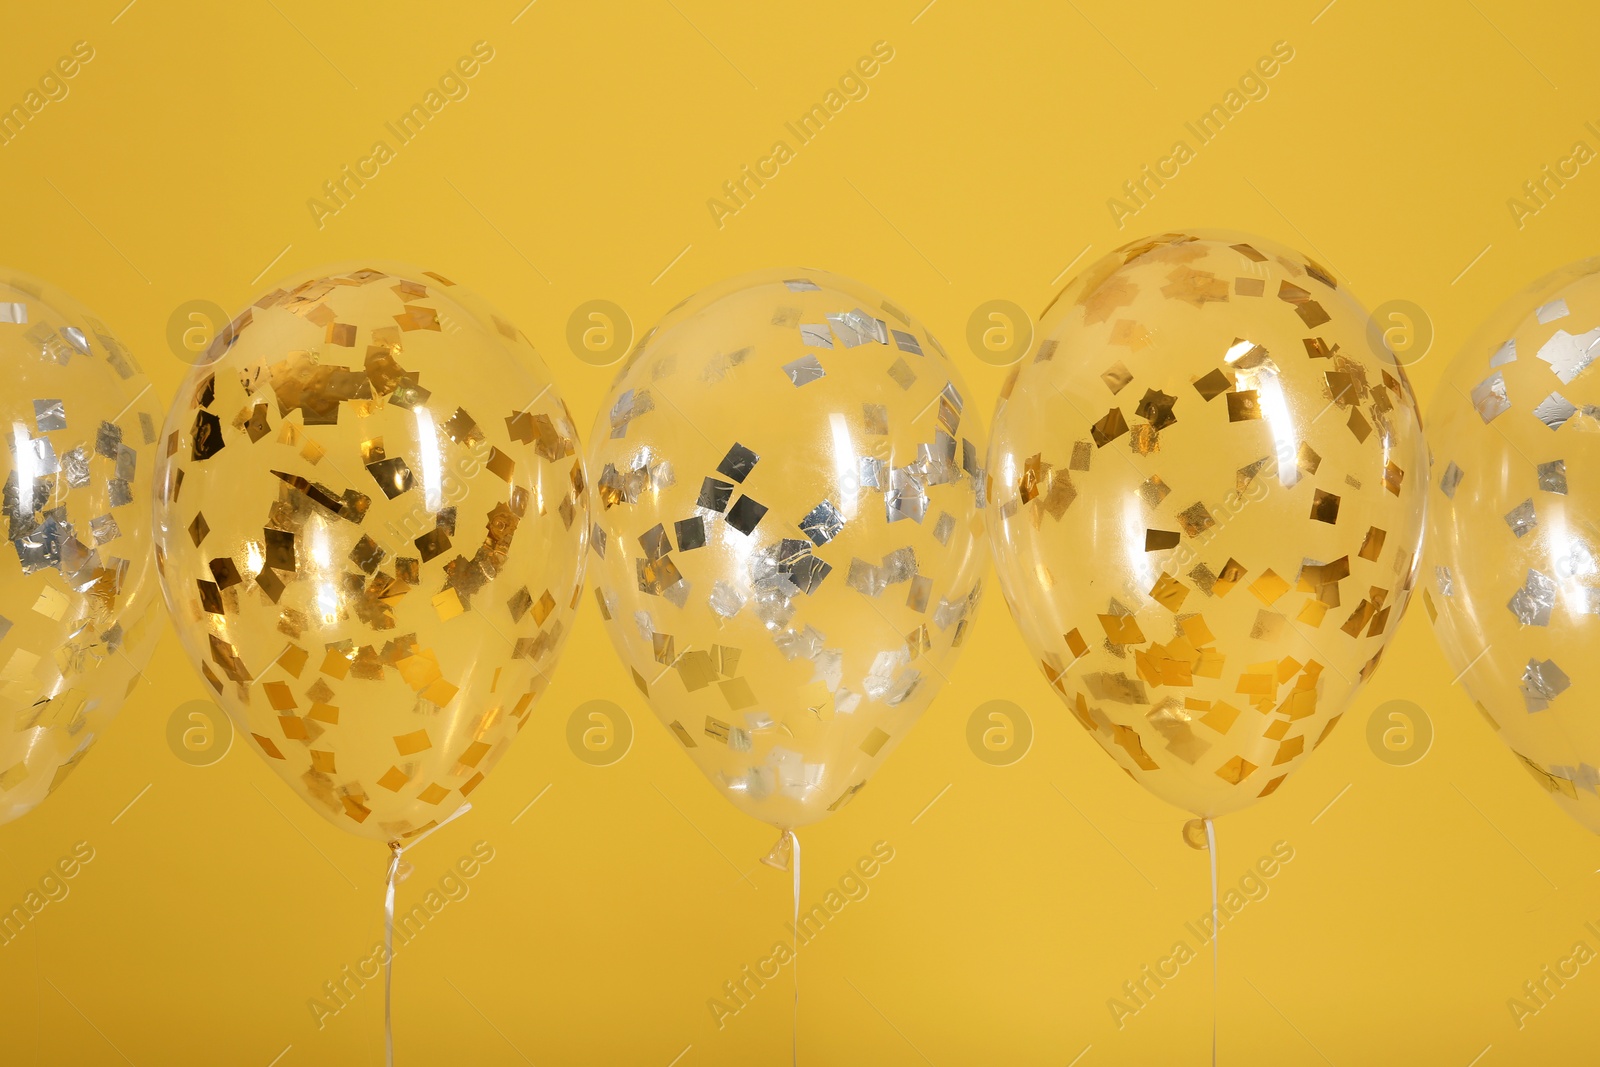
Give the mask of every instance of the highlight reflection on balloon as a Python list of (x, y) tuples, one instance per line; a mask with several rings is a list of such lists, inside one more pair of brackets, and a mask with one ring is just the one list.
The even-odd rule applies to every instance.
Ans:
[(1290, 249), (1239, 233), (1171, 233), (1118, 248), (1066, 287), (1043, 317), (1032, 361), (1020, 364), (1003, 391), (989, 464), (993, 497), (988, 515), (1002, 588), (1044, 675), (1080, 723), (1128, 774), (1158, 796), (1207, 819), (1241, 808), (1275, 791), (1325, 737), (1376, 664), (1408, 601), (1419, 547), (1425, 454), (1411, 386), (1360, 306), (1324, 267)]
[(0, 269), (0, 431), (5, 434), (3, 507), (9, 544), (0, 553), (0, 823), (11, 821), (43, 801), (79, 762), (141, 676), (158, 632), (150, 564), (151, 528), (146, 505), (155, 458), (159, 411), (153, 392), (132, 356), (103, 323), (67, 295), (25, 275)]
[(162, 580), (175, 623), (199, 673), (263, 758), (317, 811), (346, 830), (392, 844), (412, 839), (455, 812), (507, 750), (548, 681), (581, 590), (582, 550), (589, 523), (587, 483), (573, 422), (524, 334), (444, 276), (399, 265), (362, 265), (301, 274), (264, 294), (221, 334), (181, 389), (165, 424), (157, 504)]
[(1600, 436), (1600, 379), (1591, 366), (1600, 351), (1600, 257), (1569, 265), (1512, 298), (1477, 331), (1447, 371), (1429, 414), (1434, 467), (1429, 506), (1428, 577), (1423, 596), (1441, 646), (1479, 710), (1539, 784), (1579, 822), (1600, 833), (1600, 717), (1591, 698), (1600, 674)]
[(601, 509), (590, 547), (597, 557), (596, 595), (616, 650), (676, 742), (724, 795), (743, 810), (785, 831), (812, 823), (848, 802), (915, 723), (953, 667), (980, 593), (983, 430), (960, 376), (930, 335), (898, 307), (864, 285), (819, 270), (765, 272), (724, 283), (675, 308), (642, 342), (615, 382), (594, 430), (591, 459)]

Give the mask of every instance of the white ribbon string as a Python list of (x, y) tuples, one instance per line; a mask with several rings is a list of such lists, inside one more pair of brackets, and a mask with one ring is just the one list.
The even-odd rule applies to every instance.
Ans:
[(385, 902), (384, 961), (384, 979), (385, 997), (384, 1012), (386, 1055), (386, 1067), (394, 1067), (394, 1048), (392, 1018), (393, 941), (395, 890), (402, 861), (403, 852), (419, 843), (436, 831), (472, 809), (470, 803), (465, 803), (447, 817), (403, 845), (397, 842), (390, 842), (391, 856), (386, 875)]
[(384, 1017), (387, 1067), (393, 1067), (394, 1058), (392, 1018), (393, 929), (395, 889), (403, 848), (395, 843), (391, 843), (391, 857), (386, 877), (384, 946), (385, 994)]
[(799, 999), (798, 958), (799, 936), (798, 925), (800, 914), (801, 874), (801, 850), (798, 838), (792, 829), (787, 832), (792, 848), (793, 898), (793, 967), (794, 995), (792, 1029), (792, 1064), (797, 1067), (798, 1063), (798, 1015)]
[(1210, 864), (1211, 892), (1213, 967), (1213, 1024), (1212, 1047), (1212, 1067), (1217, 1066), (1217, 1039), (1219, 995), (1219, 960), (1218, 939), (1220, 934), (1218, 900), (1217, 857), (1216, 844), (1213, 821), (1207, 817), (1204, 821)]

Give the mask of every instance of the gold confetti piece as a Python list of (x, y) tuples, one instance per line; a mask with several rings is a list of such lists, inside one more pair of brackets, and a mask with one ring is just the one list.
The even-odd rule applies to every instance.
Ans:
[(1370, 422), (1364, 417), (1359, 409), (1353, 407), (1346, 426), (1359, 443), (1365, 443), (1372, 430)]
[(1136, 285), (1125, 278), (1118, 277), (1104, 283), (1081, 298), (1079, 302), (1085, 309), (1084, 318), (1085, 325), (1093, 325), (1107, 321), (1112, 313), (1119, 308), (1132, 304), (1139, 291)]
[(1214, 643), (1216, 639), (1201, 614), (1194, 614), (1179, 618), (1179, 626), (1184, 635), (1194, 646), (1203, 648)]
[(263, 684), (262, 689), (271, 707), (278, 710), (294, 709), (298, 706), (292, 691), (287, 684), (280, 682), (268, 682)]
[(453, 587), (448, 587), (431, 598), (431, 602), (441, 621), (446, 621), (462, 614), (464, 609), (457, 590)]
[(1149, 455), (1160, 450), (1159, 434), (1154, 426), (1149, 424), (1140, 424), (1132, 427), (1130, 439), (1130, 447), (1133, 452), (1140, 455)]
[(1103, 447), (1108, 443), (1127, 432), (1128, 426), (1119, 408), (1110, 408), (1106, 415), (1091, 427), (1091, 435), (1097, 447)]
[(1301, 609), (1296, 617), (1297, 621), (1315, 628), (1321, 624), (1329, 605), (1317, 600), (1309, 600)]
[(1269, 568), (1260, 575), (1249, 587), (1250, 592), (1265, 605), (1271, 606), (1288, 591), (1290, 587), (1288, 583)]
[(1214, 368), (1202, 376), (1194, 380), (1193, 384), (1196, 390), (1205, 401), (1209, 401), (1231, 389), (1233, 384), (1229, 377), (1220, 369)]
[(873, 727), (861, 744), (860, 749), (870, 757), (876, 757), (890, 737), (888, 733), (877, 727)]
[(1132, 379), (1132, 375), (1124, 363), (1118, 361), (1101, 374), (1101, 379), (1113, 394), (1119, 393)]
[(33, 611), (55, 622), (60, 622), (65, 616), (69, 607), (68, 595), (57, 589), (48, 585), (41, 588), (39, 594), (32, 607)]
[(718, 683), (719, 687), (729, 709), (736, 711), (754, 705), (756, 700), (750, 681), (745, 677), (723, 679)]
[(1200, 309), (1208, 302), (1224, 302), (1228, 300), (1229, 287), (1226, 281), (1207, 271), (1201, 271), (1185, 266), (1180, 266), (1167, 275), (1168, 283), (1162, 287), (1162, 293), (1169, 298), (1186, 302)]
[(1170, 611), (1177, 613), (1190, 589), (1163, 571), (1149, 591), (1150, 597)]
[(434, 680), (418, 694), (422, 699), (440, 708), (444, 708), (452, 702), (459, 691), (459, 687), (442, 678)]
[(1234, 756), (1216, 770), (1216, 775), (1231, 784), (1238, 785), (1257, 769), (1255, 765), (1241, 756)]
[(1147, 419), (1155, 430), (1166, 429), (1178, 421), (1172, 410), (1178, 398), (1156, 389), (1147, 389), (1136, 409), (1137, 416)]
[[(1204, 724), (1222, 734), (1228, 734), (1239, 713), (1238, 709), (1224, 701), (1219, 700), (1212, 705), (1200, 719)], [(1235, 779), (1234, 784), (1239, 780)]]
[(1146, 326), (1132, 320), (1120, 319), (1113, 325), (1110, 337), (1111, 344), (1126, 348), (1131, 352), (1136, 352), (1149, 346), (1153, 340)]
[(1404, 476), (1404, 472), (1393, 462), (1385, 463), (1383, 478), (1385, 489), (1392, 494), (1399, 496)]
[(400, 755), (413, 755), (431, 748), (432, 744), (426, 730), (422, 729), (403, 735), (396, 735), (393, 740)]
[(1177, 515), (1178, 522), (1184, 533), (1191, 538), (1195, 537), (1216, 525), (1215, 521), (1209, 510), (1203, 503), (1197, 501)]
[(1153, 529), (1146, 529), (1145, 550), (1147, 552), (1167, 550), (1176, 547), (1179, 543), (1181, 536), (1177, 531), (1164, 531)]
[(1098, 618), (1105, 632), (1107, 640), (1114, 644), (1142, 644), (1146, 640), (1134, 615), (1099, 615)]
[(1259, 420), (1261, 416), (1257, 392), (1253, 390), (1240, 390), (1226, 393), (1229, 421), (1234, 422)]
[(1148, 754), (1138, 733), (1132, 728), (1113, 724), (1113, 741), (1124, 749), (1128, 756), (1143, 770), (1155, 770), (1160, 768)]
[(401, 314), (394, 315), (393, 319), (402, 331), (407, 332), (422, 330), (440, 331), (441, 327), (438, 321), (436, 309), (415, 305), (406, 305)]

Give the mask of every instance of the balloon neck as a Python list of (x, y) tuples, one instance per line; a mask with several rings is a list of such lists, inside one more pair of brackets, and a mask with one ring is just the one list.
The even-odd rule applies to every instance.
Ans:
[(1182, 834), (1184, 841), (1192, 848), (1202, 851), (1209, 851), (1207, 832), (1207, 824), (1212, 820), (1203, 817), (1190, 820), (1183, 825)]
[(790, 871), (793, 858), (793, 831), (786, 829), (782, 829), (779, 838), (767, 855), (763, 857), (761, 862), (769, 866), (782, 871)]

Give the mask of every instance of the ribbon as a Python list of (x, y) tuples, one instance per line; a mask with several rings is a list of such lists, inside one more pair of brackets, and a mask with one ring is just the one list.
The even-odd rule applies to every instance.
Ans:
[(395, 889), (403, 848), (396, 842), (390, 842), (391, 856), (386, 878), (385, 905), (384, 961), (385, 967), (385, 997), (384, 1014), (387, 1067), (393, 1067), (394, 1059), (392, 1019), (393, 924)]
[(386, 1051), (386, 1067), (394, 1067), (394, 1049), (392, 1019), (393, 940), (395, 888), (398, 881), (403, 879), (401, 872), (403, 852), (417, 844), (448, 823), (471, 810), (471, 803), (465, 803), (443, 820), (428, 828), (405, 844), (395, 841), (390, 843), (391, 856), (386, 875), (384, 942), (384, 986), (385, 992), (384, 1015)]
[(801, 873), (801, 850), (797, 835), (791, 830), (786, 831), (792, 850), (793, 898), (793, 923), (791, 928), (793, 936), (793, 970), (794, 992), (792, 1027), (792, 1064), (797, 1067), (798, 1063), (798, 1015), (799, 1001), (798, 956), (799, 939), (798, 924), (800, 913)]
[(1213, 820), (1206, 817), (1203, 821), (1210, 861), (1212, 928), (1213, 968), (1213, 1024), (1212, 1047), (1212, 1067), (1217, 1066), (1217, 1039), (1219, 992), (1219, 960), (1218, 939), (1220, 934), (1218, 900), (1217, 857)]

